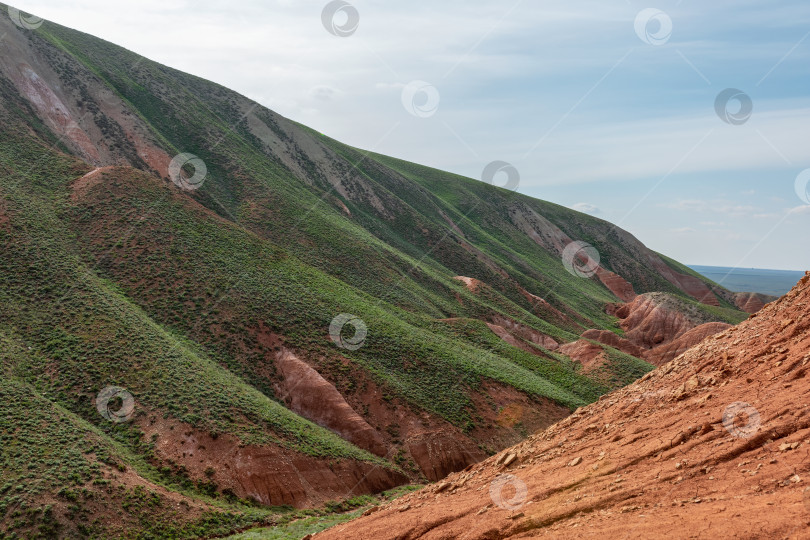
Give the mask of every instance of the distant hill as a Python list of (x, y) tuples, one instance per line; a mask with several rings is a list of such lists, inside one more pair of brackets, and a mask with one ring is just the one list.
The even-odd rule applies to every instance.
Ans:
[(776, 296), (781, 296), (785, 294), (804, 276), (804, 272), (796, 271), (723, 267), (695, 265), (689, 265), (689, 267), (709, 279), (734, 292), (754, 292)]

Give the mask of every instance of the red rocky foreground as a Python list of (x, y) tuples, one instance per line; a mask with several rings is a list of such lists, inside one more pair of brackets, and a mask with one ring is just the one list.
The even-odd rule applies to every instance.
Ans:
[(568, 538), (810, 538), (810, 378), (810, 272), (791, 292), (738, 326), (716, 334), (630, 386), (618, 390), (516, 446), (348, 523), (318, 534), (317, 539), (448, 539), (553, 537)]

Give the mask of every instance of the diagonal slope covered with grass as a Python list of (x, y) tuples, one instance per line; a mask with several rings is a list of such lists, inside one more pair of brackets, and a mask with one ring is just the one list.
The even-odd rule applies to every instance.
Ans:
[[(4, 529), (22, 532), (54, 526), (75, 534), (80, 510), (99, 519), (93, 534), (115, 534), (126, 528), (154, 532), (144, 520), (149, 504), (160, 511), (157, 527), (177, 527), (178, 535), (206, 534), (270, 518), (252, 504), (308, 506), (391, 488), (408, 481), (437, 480), (518, 441), (651, 370), (653, 366), (603, 341), (579, 339), (591, 328), (621, 337), (615, 306), (641, 293), (664, 292), (708, 321), (737, 322), (746, 316), (734, 307), (735, 296), (644, 247), (630, 234), (604, 221), (474, 180), (351, 148), (279, 115), (223, 87), (158, 64), (112, 44), (49, 22), (31, 31), (0, 16), (3, 54), (0, 58), (0, 308), (5, 389), (12, 398), (3, 434), (18, 446), (0, 448), (5, 486), (0, 516)], [(114, 424), (97, 411), (95, 398), (107, 386), (122, 387), (134, 397), (134, 411), (128, 422)], [(591, 243), (602, 256), (598, 272), (581, 278), (565, 269), (562, 249), (573, 240)], [(182, 153), (196, 154), (208, 173), (199, 189), (182, 189), (168, 178), (171, 159)], [(369, 332), (359, 348), (344, 348), (329, 326), (342, 313), (363, 321)], [(43, 433), (54, 433), (54, 458), (22, 474), (19, 447), (48, 454), (48, 439), (20, 433), (18, 426), (42, 425)], [(584, 341), (599, 360), (591, 365), (562, 353), (563, 346)], [(85, 437), (78, 477), (64, 474), (64, 466), (80, 459), (63, 447)], [(118, 523), (103, 521), (117, 503), (130, 505)], [(168, 510), (178, 500), (195, 510), (182, 519)], [(33, 491), (21, 487), (32, 480), (48, 487)], [(24, 410), (33, 407), (41, 413), (28, 419)], [(96, 502), (112, 493), (108, 506)], [(352, 324), (340, 336), (351, 339)]]

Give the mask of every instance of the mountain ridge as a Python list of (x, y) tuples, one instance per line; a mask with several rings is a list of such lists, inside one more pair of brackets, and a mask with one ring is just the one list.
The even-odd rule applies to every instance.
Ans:
[[(28, 491), (16, 457), (3, 448), (2, 526), (11, 531), (53, 526), (68, 534), (118, 535), (127, 530), (174, 532), (229, 530), (276, 516), (273, 505), (309, 507), (386, 490), (407, 482), (435, 481), (475, 463), (650, 371), (647, 337), (621, 351), (614, 340), (580, 340), (589, 330), (625, 335), (614, 309), (648, 293), (664, 293), (713, 322), (737, 323), (745, 318), (732, 294), (676, 262), (652, 252), (629, 233), (599, 219), (488, 184), (343, 145), (213, 83), (155, 63), (109, 43), (47, 21), (28, 29), (0, 16), (0, 120), (0, 242), (3, 246), (0, 336), (17, 352), (3, 357), (10, 393), (29, 388), (29, 400), (71, 415), (69, 439), (87, 434), (107, 449), (103, 459), (83, 458), (76, 478), (45, 462), (31, 473), (45, 488)], [(118, 424), (101, 414), (95, 402), (107, 387), (134, 401), (132, 416)], [(114, 524), (103, 523), (116, 504), (137, 499)], [(685, 323), (661, 333), (667, 344), (693, 328)], [(177, 499), (196, 509), (192, 519), (181, 518), (171, 507)], [(24, 418), (25, 402), (8, 405), (8, 418)], [(579, 343), (587, 358), (561, 352), (563, 346)], [(49, 453), (48, 441), (34, 437), (27, 446)], [(146, 522), (148, 503), (162, 510), (155, 523)], [(94, 526), (80, 531), (79, 516), (96, 518)], [(6, 422), (3, 439), (15, 440), (17, 428)]]

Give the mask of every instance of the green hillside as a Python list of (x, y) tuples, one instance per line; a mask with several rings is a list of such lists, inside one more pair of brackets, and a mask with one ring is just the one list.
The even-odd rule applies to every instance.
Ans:
[[(406, 483), (432, 480), (484, 457), (649, 372), (652, 365), (605, 345), (605, 364), (592, 373), (555, 349), (593, 328), (622, 333), (604, 306), (620, 301), (598, 278), (572, 275), (549, 238), (589, 242), (600, 254), (601, 267), (627, 281), (636, 293), (667, 291), (711, 319), (737, 322), (746, 316), (722, 299), (719, 307), (701, 304), (649, 263), (652, 256), (676, 273), (684, 270), (677, 262), (658, 258), (631, 235), (602, 220), (467, 178), (351, 148), (282, 117), (221, 86), (149, 61), (115, 45), (49, 22), (34, 30), (20, 29), (4, 18), (0, 24), (7, 48), (0, 67), (0, 380), (0, 533), (13, 537), (191, 537), (229, 534), (247, 526), (283, 524), (303, 515), (293, 510), (378, 493)], [(180, 153), (192, 153), (205, 163), (207, 175), (200, 189), (184, 190), (169, 179), (168, 162)], [(96, 397), (108, 386), (124, 388), (134, 401), (132, 415), (117, 423), (100, 413)], [(335, 343), (353, 336), (351, 324), (330, 339), (330, 325), (342, 313), (361, 319), (369, 331), (360, 347), (347, 349)], [(58, 100), (76, 121), (66, 129), (44, 105)], [(291, 354), (301, 361), (292, 376), (279, 360)], [(27, 68), (37, 73), (37, 89), (26, 86)], [(504, 422), (505, 411), (521, 411), (517, 421)], [(371, 436), (386, 448), (374, 454)], [(338, 412), (316, 408), (330, 402)]]

